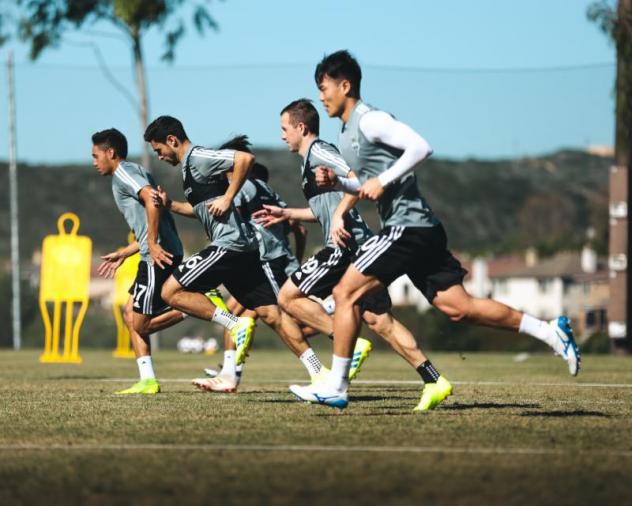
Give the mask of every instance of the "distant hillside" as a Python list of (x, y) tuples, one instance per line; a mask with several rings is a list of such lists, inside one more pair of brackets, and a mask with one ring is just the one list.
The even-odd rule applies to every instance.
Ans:
[[(607, 202), (608, 170), (612, 160), (574, 151), (561, 151), (548, 156), (516, 160), (494, 161), (431, 159), (417, 171), (422, 192), (447, 228), (451, 249), (475, 253), (486, 252), (504, 252), (535, 246), (545, 254), (561, 249), (579, 248), (584, 241), (588, 226), (596, 230), (596, 247), (604, 253), (607, 243)], [(97, 251), (105, 252), (124, 242), (127, 232), (124, 220), (115, 208), (110, 188), (110, 179), (99, 176), (91, 166), (36, 166), (20, 165), (19, 170), (19, 193), (21, 224), (21, 251), (23, 258), (29, 258), (35, 248), (39, 248), (44, 235), (56, 232), (56, 219), (64, 211), (75, 211), (82, 220), (80, 233), (92, 236)], [(291, 206), (305, 206), (299, 184), (298, 169), (300, 162), (298, 156), (282, 150), (258, 150), (258, 160), (270, 167), (272, 184)], [(0, 257), (7, 257), (9, 252), (8, 189), (8, 172), (6, 163), (0, 163), (0, 194), (4, 203), (0, 211)], [(157, 162), (155, 172), (157, 179), (176, 198), (182, 198), (180, 170)], [(188, 250), (193, 251), (207, 242), (196, 221), (178, 218), (177, 223)], [(377, 229), (377, 220), (372, 203), (363, 202), (360, 208), (371, 225)], [(319, 230), (312, 226), (309, 243), (314, 248), (321, 239)]]

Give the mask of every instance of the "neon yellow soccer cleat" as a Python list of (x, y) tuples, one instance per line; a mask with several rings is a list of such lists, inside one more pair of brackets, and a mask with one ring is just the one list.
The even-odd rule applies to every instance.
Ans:
[(359, 372), (362, 365), (367, 358), (372, 349), (371, 342), (358, 336), (352, 357), (351, 366), (349, 372), (349, 381), (353, 380)]
[(138, 394), (156, 394), (160, 392), (160, 387), (158, 381), (154, 378), (149, 379), (141, 380), (127, 389), (115, 392), (117, 395)]
[(235, 361), (236, 365), (240, 365), (244, 363), (253, 338), (255, 325), (255, 319), (248, 317), (239, 317), (237, 322), (230, 331), (230, 335), (236, 346), (236, 352)]
[(427, 411), (433, 409), (449, 396), (452, 394), (452, 386), (449, 381), (442, 376), (440, 376), (436, 383), (427, 383), (423, 388), (420, 401), (413, 411), (418, 412)]
[(212, 289), (205, 293), (205, 296), (217, 307), (227, 312), (230, 312), (227, 306), (224, 301), (220, 292), (217, 288)]

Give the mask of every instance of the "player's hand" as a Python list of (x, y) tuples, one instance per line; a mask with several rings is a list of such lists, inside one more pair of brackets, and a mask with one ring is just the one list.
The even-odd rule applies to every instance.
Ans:
[(358, 192), (358, 196), (362, 199), (366, 199), (375, 201), (382, 197), (384, 193), (384, 188), (378, 178), (374, 177), (367, 180), (360, 188)]
[(315, 177), (316, 183), (318, 187), (329, 188), (333, 188), (337, 181), (337, 177), (334, 171), (330, 168), (323, 166), (319, 166), (316, 168)]
[(101, 256), (101, 258), (103, 261), (97, 268), (97, 273), (101, 276), (107, 279), (114, 277), (116, 271), (120, 265), (124, 262), (125, 258), (120, 252), (117, 251)]
[(162, 208), (171, 208), (171, 201), (168, 196), (166, 192), (159, 185), (156, 189), (151, 189), (151, 197), (155, 207)]
[(162, 269), (164, 269), (166, 265), (172, 265), (173, 263), (172, 259), (174, 255), (164, 250), (159, 244), (149, 244), (149, 253), (151, 258), (154, 265), (158, 265)]
[(285, 209), (277, 206), (267, 205), (264, 204), (262, 209), (252, 214), (253, 219), (258, 223), (267, 228), (278, 223), (285, 221), (289, 218)]
[(351, 238), (351, 233), (345, 229), (344, 218), (335, 214), (332, 218), (331, 229), (331, 238), (335, 245), (340, 248), (345, 248), (347, 240)]
[(213, 200), (207, 204), (208, 212), (212, 215), (216, 217), (220, 217), (227, 213), (231, 206), (232, 200), (223, 195)]

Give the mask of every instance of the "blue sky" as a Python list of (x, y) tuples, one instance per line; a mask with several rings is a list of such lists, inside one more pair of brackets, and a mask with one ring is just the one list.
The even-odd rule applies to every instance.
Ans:
[[(426, 136), (439, 157), (498, 158), (540, 154), (564, 147), (584, 148), (590, 145), (612, 144), (614, 124), (612, 90), (615, 54), (606, 37), (586, 19), (587, 0), (503, 0), (453, 0), (449, 2), (401, 0), (383, 2), (322, 0), (318, 2), (230, 0), (210, 4), (221, 31), (201, 37), (191, 31), (179, 46), (173, 66), (160, 62), (162, 38), (158, 30), (149, 33), (144, 42), (148, 72), (151, 117), (167, 113), (180, 117), (195, 143), (214, 145), (236, 133), (248, 133), (256, 146), (284, 147), (279, 136), (278, 111), (291, 100), (304, 96), (317, 100), (317, 91), (312, 78), (315, 64), (325, 53), (348, 47), (364, 66), (363, 97), (367, 102), (391, 112)], [(140, 124), (132, 107), (104, 78), (89, 47), (76, 44), (96, 42), (115, 76), (133, 92), (130, 53), (125, 41), (86, 32), (117, 33), (113, 27), (101, 23), (83, 32), (67, 33), (67, 43), (46, 52), (35, 62), (28, 62), (27, 47), (13, 42), (0, 49), (3, 63), (9, 48), (15, 50), (17, 99), (18, 155), (22, 161), (54, 163), (88, 161), (90, 133), (113, 125), (128, 134), (131, 154), (140, 152)], [(0, 84), (0, 132), (7, 132), (6, 74), (3, 68)], [(338, 122), (322, 117), (322, 137), (335, 141)], [(7, 135), (0, 135), (0, 160), (8, 156)]]

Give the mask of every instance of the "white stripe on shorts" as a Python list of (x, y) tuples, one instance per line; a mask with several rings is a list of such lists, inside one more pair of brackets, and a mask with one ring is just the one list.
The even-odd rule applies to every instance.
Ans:
[(390, 231), (388, 236), (383, 240), (378, 241), (375, 246), (358, 258), (354, 263), (354, 265), (359, 272), (363, 272), (368, 267), (378, 258), (396, 241), (400, 238), (404, 231), (405, 227), (401, 226), (395, 226)]
[(331, 270), (330, 267), (337, 265), (342, 255), (342, 250), (337, 248), (321, 266), (321, 267), (308, 276), (299, 286), (299, 288), (303, 293), (308, 294), (315, 284)]
[(154, 267), (150, 260), (147, 264), (147, 288), (145, 293), (144, 310), (144, 315), (152, 315), (152, 303), (155, 281), (155, 276)]
[(274, 276), (274, 274), (269, 263), (270, 262), (262, 262), (262, 266), (265, 273), (269, 280), (275, 296), (279, 297), (278, 296), (280, 290), (277, 282)]
[[(222, 248), (218, 248), (218, 249), (202, 261), (189, 272), (180, 279), (180, 283), (184, 286), (188, 285), (198, 277), (209, 267), (218, 261), (225, 254), (227, 250)], [(186, 266), (186, 262), (182, 263)]]

